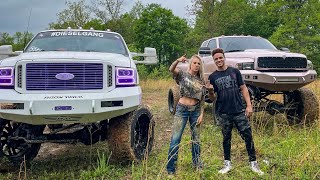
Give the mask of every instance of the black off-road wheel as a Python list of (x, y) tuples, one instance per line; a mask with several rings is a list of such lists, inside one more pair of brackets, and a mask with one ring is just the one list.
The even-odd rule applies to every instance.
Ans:
[(289, 109), (286, 113), (287, 119), (290, 125), (301, 124), (305, 124), (309, 125), (318, 120), (319, 116), (319, 102), (317, 97), (316, 94), (309, 89), (307, 88), (301, 88), (297, 90), (296, 90), (285, 95), (284, 94), (284, 98), (285, 106), (289, 108)]
[(42, 134), (45, 126), (35, 126), (23, 123), (16, 123), (8, 120), (0, 119), (0, 139), (1, 137), (0, 144), (0, 164), (1, 170), (8, 170), (20, 167), (20, 163), (24, 162), (25, 160), (27, 164), (36, 157), (39, 151), (41, 144), (30, 144), (26, 143), (23, 139), (13, 139), (15, 138), (31, 136), (37, 136)]
[(180, 97), (180, 93), (179, 86), (175, 85), (176, 86), (171, 87), (168, 92), (168, 108), (170, 113), (174, 115), (176, 111), (176, 107), (178, 103)]
[(154, 126), (155, 124), (152, 115), (150, 111), (146, 106), (142, 105), (136, 110), (127, 114), (114, 118), (110, 120), (110, 125), (108, 131), (108, 144), (111, 155), (111, 162), (118, 162), (127, 163), (131, 161), (139, 162), (148, 156), (151, 151), (153, 145), (154, 137)]

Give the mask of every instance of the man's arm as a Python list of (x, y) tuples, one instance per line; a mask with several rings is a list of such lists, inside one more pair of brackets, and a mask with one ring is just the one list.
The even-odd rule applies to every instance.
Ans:
[(244, 84), (240, 86), (240, 88), (242, 95), (243, 96), (246, 103), (246, 109), (245, 113), (248, 118), (252, 115), (253, 111), (251, 102), (248, 90), (245, 84)]
[(211, 81), (212, 75), (212, 73), (208, 78), (208, 80), (206, 82), (206, 87), (208, 91), (208, 96), (211, 101), (215, 101), (216, 97), (216, 93), (215, 95), (213, 87), (213, 81)]

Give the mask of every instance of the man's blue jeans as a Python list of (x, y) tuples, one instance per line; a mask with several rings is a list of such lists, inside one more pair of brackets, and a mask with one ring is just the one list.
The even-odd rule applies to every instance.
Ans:
[(168, 157), (167, 171), (171, 173), (175, 173), (176, 169), (176, 165), (178, 156), (179, 146), (183, 132), (188, 121), (189, 121), (190, 125), (192, 142), (192, 157), (193, 165), (196, 167), (202, 166), (200, 158), (200, 138), (199, 129), (197, 125), (197, 121), (200, 114), (200, 105), (198, 104), (194, 106), (188, 106), (177, 103), (179, 104), (176, 107), (176, 111), (173, 124), (171, 141), (169, 150)]

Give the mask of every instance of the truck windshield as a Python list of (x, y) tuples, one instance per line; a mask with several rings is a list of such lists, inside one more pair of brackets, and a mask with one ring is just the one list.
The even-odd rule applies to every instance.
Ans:
[(276, 50), (278, 49), (267, 40), (263, 38), (259, 37), (222, 37), (224, 38), (219, 38), (219, 44), (220, 48), (224, 49), (225, 52), (230, 52), (243, 51), (247, 49), (265, 49)]
[(71, 31), (54, 31), (42, 32), (36, 35), (36, 36), (32, 41), (26, 48), (25, 51), (28, 52), (51, 51), (66, 51), (87, 52), (95, 52), (114, 53), (123, 55), (128, 56), (128, 53), (125, 46), (123, 41), (120, 35), (112, 33), (103, 32), (95, 31), (75, 31), (69, 30)]

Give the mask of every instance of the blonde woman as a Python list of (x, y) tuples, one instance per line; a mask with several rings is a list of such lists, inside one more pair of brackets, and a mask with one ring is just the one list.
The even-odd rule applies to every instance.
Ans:
[(176, 171), (176, 164), (178, 156), (179, 146), (183, 132), (188, 121), (190, 125), (192, 140), (192, 163), (196, 169), (202, 169), (203, 167), (202, 163), (200, 159), (200, 145), (199, 130), (199, 126), (203, 120), (203, 112), (204, 108), (203, 106), (205, 91), (205, 85), (203, 77), (203, 65), (200, 57), (196, 55), (192, 56), (189, 62), (189, 67), (187, 72), (180, 70), (176, 67), (178, 63), (185, 63), (187, 60), (185, 54), (172, 63), (169, 69), (176, 77), (180, 87), (180, 98), (176, 107), (176, 112), (174, 118), (171, 141), (168, 156), (168, 160), (167, 169), (168, 175), (174, 175)]

